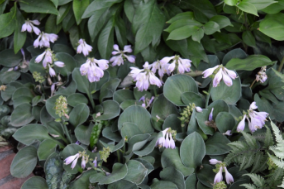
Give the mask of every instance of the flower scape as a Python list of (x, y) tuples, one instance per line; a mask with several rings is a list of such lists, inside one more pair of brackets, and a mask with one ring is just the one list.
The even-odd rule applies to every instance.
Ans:
[(0, 22), (4, 26), (0, 30), (0, 138), (3, 145), (12, 141), (16, 154), (10, 166), (10, 172), (13, 177), (26, 179), (20, 189), (123, 189), (127, 188), (136, 189), (271, 189), (284, 188), (284, 149), (283, 128), (284, 118), (283, 31), (284, 9), (281, 1), (266, 0), (261, 2), (250, 0), (232, 1), (226, 0), (222, 1), (204, 0), (198, 1), (110, 0), (69, 0), (13, 1), (5, 0), (0, 2)]

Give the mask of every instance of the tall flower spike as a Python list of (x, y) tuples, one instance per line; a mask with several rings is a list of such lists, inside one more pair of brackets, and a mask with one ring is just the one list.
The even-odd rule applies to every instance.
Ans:
[(179, 57), (181, 56), (176, 55), (175, 56), (169, 57), (165, 57), (161, 60), (160, 61), (167, 69), (167, 74), (169, 75), (176, 69), (178, 73), (184, 74), (182, 73), (189, 72), (190, 70), (191, 64), (191, 60), (187, 59), (183, 59)]
[(232, 86), (233, 82), (232, 83), (232, 79), (235, 79), (237, 76), (235, 72), (231, 70), (229, 70), (222, 65), (219, 65), (212, 68), (207, 69), (203, 71), (203, 78), (206, 78), (213, 74), (216, 70), (217, 72), (214, 77), (213, 82), (213, 87), (217, 87), (221, 80), (223, 79), (224, 83), (228, 86)]
[(87, 63), (82, 64), (80, 68), (81, 75), (87, 75), (88, 80), (91, 82), (96, 82), (100, 80), (104, 75), (104, 70), (108, 69), (109, 66), (108, 65), (109, 61), (103, 59), (99, 60), (98, 60), (94, 58), (88, 58), (86, 62)]
[(77, 48), (77, 53), (79, 54), (83, 52), (84, 56), (87, 56), (89, 53), (90, 52), (92, 51), (92, 46), (88, 45), (85, 41), (84, 39), (80, 39), (78, 42), (79, 44)]
[(226, 167), (224, 167), (225, 171), (225, 177), (227, 184), (232, 184), (230, 183), (234, 182), (234, 178), (233, 177), (229, 172)]
[(39, 28), (38, 28), (33, 25), (38, 25), (41, 23), (37, 20), (26, 20), (24, 24), (22, 26), (21, 32), (28, 31), (30, 34), (32, 31), (37, 35), (39, 35), (40, 31)]
[(162, 83), (159, 78), (156, 77), (154, 73), (150, 70), (151, 68), (151, 64), (150, 66), (148, 62), (145, 62), (144, 66), (143, 64), (144, 69), (139, 69), (134, 67), (130, 67), (131, 71), (130, 74), (136, 83), (136, 87), (137, 87), (139, 91), (141, 91), (145, 90), (145, 91), (149, 88), (150, 84), (153, 85), (157, 85), (155, 86), (161, 87), (162, 85)]
[(119, 66), (124, 64), (124, 60), (127, 59), (130, 63), (134, 63), (135, 61), (135, 56), (133, 55), (127, 55), (124, 53), (130, 53), (132, 52), (131, 45), (128, 45), (124, 46), (124, 50), (123, 51), (118, 48), (120, 47), (116, 44), (114, 45), (113, 46), (114, 51), (112, 53), (113, 57), (111, 57), (110, 62), (112, 62), (112, 66), (116, 66), (117, 65)]
[(223, 179), (222, 173), (222, 169), (223, 169), (221, 165), (220, 168), (218, 172), (215, 176), (214, 180), (214, 184), (215, 184), (222, 181)]
[(50, 42), (54, 43), (58, 38), (59, 37), (55, 34), (50, 33), (52, 34), (50, 34), (42, 32), (41, 32), (37, 39), (34, 41), (33, 45), (35, 48), (40, 47), (40, 48), (45, 47), (50, 47)]
[(73, 170), (76, 165), (78, 160), (78, 159), (80, 156), (80, 154), (78, 153), (72, 156), (67, 157), (64, 161), (65, 166), (66, 165), (70, 165), (68, 164), (72, 163), (71, 166), (71, 167)]
[(243, 131), (245, 127), (245, 121), (246, 115), (244, 115), (242, 119), (239, 123), (237, 127), (237, 132)]

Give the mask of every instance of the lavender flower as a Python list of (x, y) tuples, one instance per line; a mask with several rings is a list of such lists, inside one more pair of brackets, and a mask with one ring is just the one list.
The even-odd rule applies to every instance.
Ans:
[(246, 115), (244, 115), (242, 119), (239, 123), (237, 127), (237, 132), (243, 131), (245, 127), (245, 121)]
[(37, 35), (39, 35), (40, 31), (39, 28), (38, 28), (33, 25), (38, 25), (41, 23), (37, 20), (26, 20), (24, 24), (22, 26), (21, 32), (28, 31), (30, 34), (32, 31)]
[(161, 78), (163, 77), (165, 73), (167, 73), (168, 64), (164, 62), (163, 64), (162, 62), (158, 60), (156, 61), (149, 66), (151, 66), (151, 70), (153, 73), (157, 73), (156, 72), (158, 69), (158, 74), (160, 77)]
[(202, 112), (202, 108), (197, 106), (196, 108), (195, 106), (196, 111), (198, 112)]
[(213, 120), (213, 114), (214, 108), (212, 108), (210, 114), (209, 115), (209, 119), (208, 117), (209, 121), (211, 121)]
[(250, 120), (248, 119), (249, 124), (249, 128), (251, 132), (255, 132), (258, 129), (262, 128), (265, 124), (266, 117), (268, 116), (268, 113), (264, 112), (259, 112), (253, 111), (258, 108), (256, 104), (256, 102), (253, 102), (250, 106), (250, 107), (248, 111), (248, 113)]
[(232, 79), (235, 79), (237, 76), (235, 72), (231, 70), (229, 70), (222, 65), (221, 65), (211, 68), (207, 69), (204, 71), (203, 72), (203, 78), (206, 78), (213, 74), (216, 70), (217, 72), (214, 77), (213, 82), (213, 87), (217, 87), (221, 80), (222, 78), (224, 82), (227, 86), (232, 86), (233, 82), (232, 83)]
[(100, 80), (100, 78), (102, 78), (104, 74), (104, 70), (108, 69), (109, 66), (108, 65), (109, 61), (102, 59), (103, 60), (98, 60), (94, 58), (88, 58), (86, 63), (82, 64), (80, 68), (81, 75), (87, 75), (89, 81), (92, 82), (96, 82)]
[(97, 156), (93, 162), (95, 168), (96, 167), (97, 168), (98, 167)]
[(80, 154), (78, 153), (72, 156), (67, 157), (64, 161), (65, 166), (66, 165), (70, 165), (68, 164), (72, 163), (71, 166), (71, 167), (73, 170), (76, 165), (78, 160), (78, 159), (80, 156)]
[(114, 46), (113, 44), (114, 52), (113, 50), (112, 55), (116, 55), (112, 57), (111, 56), (110, 62), (112, 62), (112, 66), (116, 66), (117, 65), (119, 66), (124, 64), (124, 60), (127, 59), (129, 62), (134, 63), (135, 61), (135, 56), (131, 55), (127, 55), (124, 53), (130, 53), (132, 52), (131, 45), (128, 45), (124, 46), (124, 50), (122, 51), (120, 50), (118, 45), (116, 43)]
[(143, 65), (144, 69), (139, 69), (134, 67), (130, 67), (131, 71), (130, 74), (136, 83), (136, 87), (137, 87), (139, 91), (147, 90), (149, 88), (150, 84), (153, 85), (157, 85), (155, 86), (161, 87), (162, 85), (162, 83), (155, 75), (150, 69), (151, 67), (148, 62), (147, 62)]
[(177, 55), (170, 57), (165, 57), (161, 60), (160, 61), (167, 70), (167, 74), (170, 75), (176, 68), (177, 70), (177, 72), (183, 74), (185, 72), (189, 72), (190, 70), (191, 64), (191, 60), (187, 59), (183, 59), (181, 58)]
[(169, 128), (166, 128), (166, 129), (162, 131), (162, 135), (164, 135), (158, 139), (156, 143), (156, 147), (157, 145), (160, 149), (161, 147), (174, 149), (175, 147), (175, 143), (172, 137), (172, 133), (170, 131), (169, 133)]
[(77, 53), (79, 54), (83, 52), (84, 56), (87, 56), (89, 53), (90, 52), (92, 51), (92, 46), (88, 45), (85, 41), (84, 39), (80, 39), (78, 43), (79, 43), (79, 44), (77, 48)]
[(34, 41), (33, 45), (35, 48), (40, 47), (40, 48), (45, 47), (50, 47), (50, 42), (54, 43), (58, 38), (59, 37), (55, 34), (50, 33), (52, 34), (50, 34), (42, 32), (41, 32), (37, 39)]
[(215, 184), (222, 181), (223, 179), (222, 172), (222, 168), (223, 170), (222, 166), (221, 166), (218, 172), (215, 176), (214, 180), (214, 184)]
[(233, 177), (228, 171), (226, 167), (224, 167), (225, 171), (225, 177), (227, 184), (232, 184), (230, 183), (234, 182), (234, 178)]
[(36, 57), (35, 62), (36, 63), (38, 63), (42, 61), (43, 67), (46, 68), (47, 66), (47, 64), (52, 64), (53, 57), (52, 52), (50, 48), (46, 49), (43, 53)]
[(53, 68), (49, 65), (48, 64), (49, 68), (49, 73), (51, 77), (57, 76), (56, 75), (56, 73)]
[(222, 163), (222, 162), (216, 159), (210, 159), (209, 162), (210, 164), (214, 165), (218, 163)]

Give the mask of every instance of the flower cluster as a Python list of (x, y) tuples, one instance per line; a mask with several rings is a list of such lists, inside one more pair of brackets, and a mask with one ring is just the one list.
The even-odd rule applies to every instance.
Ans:
[(116, 43), (114, 46), (113, 44), (114, 52), (113, 50), (112, 55), (116, 55), (112, 57), (111, 56), (110, 62), (112, 62), (112, 66), (116, 66), (117, 65), (119, 66), (124, 64), (125, 59), (127, 59), (129, 62), (134, 63), (135, 61), (135, 56), (131, 55), (127, 55), (124, 53), (130, 53), (132, 52), (131, 45), (128, 45), (124, 46), (124, 47), (123, 51), (120, 50), (118, 45)]
[(87, 162), (88, 164), (89, 158), (89, 154), (88, 156), (84, 150), (83, 152), (79, 152), (76, 154), (72, 156), (67, 157), (64, 161), (65, 166), (66, 165), (70, 165), (68, 164), (72, 163), (71, 166), (72, 169), (74, 169), (76, 165), (79, 158), (82, 157), (81, 164), (81, 166), (84, 170), (86, 167)]
[(45, 47), (50, 47), (50, 42), (54, 43), (58, 38), (58, 36), (57, 35), (52, 33), (50, 34), (42, 32), (41, 32), (37, 39), (34, 41), (33, 45), (35, 48), (40, 47), (40, 48)]
[(168, 75), (169, 75), (176, 70), (177, 70), (177, 73), (184, 74), (182, 73), (188, 72), (190, 71), (191, 63), (192, 62), (188, 59), (183, 59), (179, 57), (181, 56), (176, 55), (175, 56), (167, 57), (165, 57), (161, 60), (160, 61), (164, 70), (166, 70)]
[(250, 105), (247, 115), (245, 114), (240, 122), (237, 127), (237, 131), (239, 132), (244, 130), (245, 126), (245, 120), (246, 118), (249, 124), (249, 128), (252, 133), (256, 131), (256, 130), (261, 128), (265, 125), (265, 121), (268, 115), (268, 113), (264, 112), (259, 112), (253, 111), (259, 107), (256, 104), (256, 102), (254, 102)]
[(214, 180), (214, 184), (221, 182), (223, 179), (222, 171), (223, 172), (225, 172), (225, 177), (227, 184), (230, 184), (235, 181), (234, 180), (233, 176), (230, 174), (225, 165), (223, 162), (219, 161), (216, 159), (211, 159), (209, 160), (210, 164), (216, 165), (216, 170), (214, 170), (218, 173), (215, 176)]
[(170, 128), (166, 128), (166, 129), (162, 131), (162, 137), (159, 137), (156, 143), (156, 147), (157, 145), (160, 149), (161, 147), (175, 149), (175, 142), (172, 135), (175, 134), (175, 131), (171, 130)]
[(137, 87), (139, 91), (147, 90), (148, 89), (150, 85), (155, 85), (159, 87), (163, 86), (162, 85), (162, 83), (160, 79), (156, 77), (154, 73), (150, 70), (151, 68), (151, 64), (150, 66), (148, 62), (146, 62), (143, 66), (144, 69), (139, 69), (135, 67), (130, 67), (131, 71), (130, 74), (136, 83), (136, 87)]
[(87, 75), (89, 81), (91, 82), (95, 82), (100, 80), (104, 75), (104, 70), (108, 69), (109, 66), (108, 65), (109, 61), (104, 59), (98, 60), (94, 58), (88, 58), (86, 62), (87, 63), (82, 64), (80, 68), (81, 75)]
[(28, 31), (29, 33), (33, 32), (37, 35), (41, 34), (40, 33), (40, 32), (39, 28), (38, 28), (33, 25), (40, 25), (40, 22), (37, 20), (26, 20), (24, 24), (22, 26), (21, 32)]
[(85, 41), (84, 39), (80, 39), (78, 42), (79, 46), (78, 44), (77, 51), (78, 55), (79, 54), (83, 52), (84, 56), (87, 56), (89, 53), (90, 52), (92, 51), (92, 46), (88, 45)]
[(54, 107), (56, 115), (60, 116), (58, 117), (62, 117), (64, 116), (68, 118), (70, 117), (67, 114), (67, 106), (68, 106), (66, 97), (62, 96), (59, 96), (56, 100), (55, 107)]
[(147, 109), (149, 106), (150, 108), (150, 106), (152, 103), (155, 97), (153, 96), (152, 95), (151, 99), (146, 98), (145, 95), (143, 96), (138, 100), (141, 101), (142, 101), (142, 107), (143, 107)]
[(256, 81), (262, 83), (264, 83), (267, 79), (266, 70), (266, 66), (262, 66), (264, 67), (261, 67), (261, 69), (256, 76)]
[(224, 82), (227, 86), (232, 86), (233, 82), (232, 83), (232, 79), (235, 79), (237, 76), (235, 72), (231, 70), (229, 70), (222, 65), (218, 65), (212, 68), (207, 69), (201, 73), (203, 73), (203, 78), (206, 78), (210, 76), (214, 73), (215, 73), (215, 75), (213, 81), (213, 87), (217, 87), (221, 80), (222, 78)]

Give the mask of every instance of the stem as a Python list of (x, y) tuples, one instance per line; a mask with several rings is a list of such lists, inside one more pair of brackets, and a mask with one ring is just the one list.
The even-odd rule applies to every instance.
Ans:
[(256, 81), (256, 78), (250, 86), (251, 89), (252, 87)]
[(73, 143), (72, 139), (65, 124), (64, 121), (65, 120), (62, 120), (62, 124), (63, 130), (69, 141), (69, 143)]
[(188, 73), (185, 74), (188, 75), (192, 77), (195, 77), (203, 75), (202, 72), (204, 71), (195, 70), (197, 71), (192, 71)]
[(154, 89), (154, 93), (155, 97), (159, 96), (157, 94), (157, 90), (155, 86)]
[(278, 70), (280, 73), (282, 69), (284, 64), (284, 56), (281, 62), (279, 68), (278, 66)]
[(117, 154), (118, 162), (121, 162), (121, 159), (120, 152), (121, 151), (117, 150)]
[(91, 95), (88, 93), (88, 97), (91, 103), (93, 111), (95, 108), (95, 104), (93, 99)]
[(209, 102), (210, 98), (210, 94), (212, 87), (212, 82), (210, 85), (206, 99), (205, 109), (206, 107), (207, 109)]

